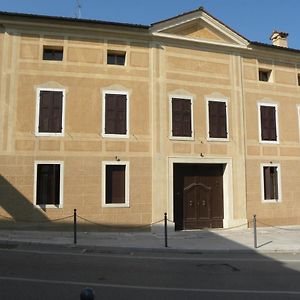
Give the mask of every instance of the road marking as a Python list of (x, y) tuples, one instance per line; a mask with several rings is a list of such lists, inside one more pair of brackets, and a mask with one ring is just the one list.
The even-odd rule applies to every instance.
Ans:
[(292, 295), (300, 295), (300, 291), (285, 291), (263, 290), (251, 290), (215, 289), (188, 288), (177, 288), (169, 287), (149, 286), (128, 285), (114, 284), (107, 284), (90, 282), (55, 280), (48, 280), (31, 278), (13, 277), (0, 276), (0, 280), (7, 281), (15, 281), (33, 283), (51, 284), (74, 285), (94, 287), (109, 288), (131, 289), (146, 290), (151, 290), (175, 292), (187, 292), (210, 293), (216, 293), (239, 294), (259, 294)]

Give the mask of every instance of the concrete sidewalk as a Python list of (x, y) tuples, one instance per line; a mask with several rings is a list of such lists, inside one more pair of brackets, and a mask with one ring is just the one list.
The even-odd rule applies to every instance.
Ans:
[[(164, 251), (172, 251), (211, 252), (254, 252), (300, 252), (300, 226), (289, 226), (277, 228), (271, 227), (257, 229), (257, 249), (254, 248), (254, 240), (253, 229), (225, 229), (205, 230), (185, 231), (177, 232), (168, 230), (168, 247), (165, 249), (165, 237), (163, 233), (141, 232), (81, 232), (77, 233), (77, 245), (84, 247), (116, 248), (123, 249), (136, 249), (147, 251), (157, 250)], [(11, 230), (0, 230), (0, 244), (15, 243), (63, 245), (72, 246), (74, 241), (72, 232), (50, 231), (33, 231)]]

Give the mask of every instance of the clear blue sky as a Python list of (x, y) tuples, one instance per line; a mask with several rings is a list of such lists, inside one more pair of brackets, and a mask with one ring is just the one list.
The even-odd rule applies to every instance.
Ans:
[[(252, 41), (257, 41), (265, 43), (270, 43), (269, 38), (274, 29), (289, 33), (289, 47), (293, 48), (300, 49), (300, 0), (80, 0), (81, 6), (81, 18), (149, 25), (155, 22), (192, 10), (202, 6), (211, 14), (233, 29)], [(3, 11), (28, 13), (57, 16), (74, 17), (76, 12), (76, 0), (0, 0), (0, 10)]]

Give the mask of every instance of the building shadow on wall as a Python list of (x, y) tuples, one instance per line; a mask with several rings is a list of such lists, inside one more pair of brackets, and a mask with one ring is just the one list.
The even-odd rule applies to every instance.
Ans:
[[(34, 206), (32, 202), (27, 198), (6, 179), (0, 175), (0, 230), (10, 229), (11, 230), (34, 230), (57, 231), (74, 231), (74, 213), (69, 211), (68, 214), (64, 213), (62, 209), (56, 218), (49, 218), (46, 213), (48, 209)], [(78, 214), (76, 224), (77, 224), (76, 228), (78, 232), (84, 232), (93, 231), (102, 232), (107, 231), (111, 232), (122, 231), (150, 231), (150, 225), (124, 225), (120, 224), (116, 225), (95, 222), (87, 219)], [(50, 208), (51, 210), (55, 210), (55, 208)]]
[(35, 222), (43, 222), (48, 221), (47, 216), (40, 210), (34, 207), (32, 203), (8, 181), (2, 176), (0, 176), (0, 205), (3, 211), (0, 211), (0, 220), (2, 227), (5, 225), (15, 225), (15, 226), (19, 223), (24, 223), (28, 222), (28, 224)]

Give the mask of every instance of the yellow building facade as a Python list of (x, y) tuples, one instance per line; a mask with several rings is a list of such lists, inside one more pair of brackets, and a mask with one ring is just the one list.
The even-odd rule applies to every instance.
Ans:
[(170, 226), (177, 230), (205, 228), (226, 228), (247, 224), (255, 213), (262, 223), (273, 225), (300, 224), (300, 207), (297, 200), (300, 195), (300, 168), (299, 120), (300, 108), (299, 65), (300, 51), (287, 48), (285, 44), (277, 46), (250, 42), (201, 8), (148, 26), (74, 19), (6, 13), (0, 13), (0, 176), (0, 219), (17, 223), (26, 220), (31, 222), (69, 217), (76, 208), (78, 214), (91, 222), (119, 226), (142, 226), (159, 222), (167, 211)]

